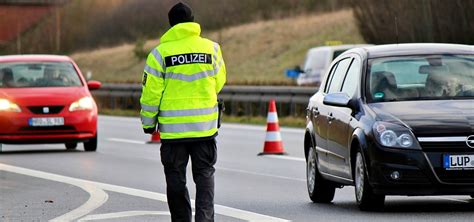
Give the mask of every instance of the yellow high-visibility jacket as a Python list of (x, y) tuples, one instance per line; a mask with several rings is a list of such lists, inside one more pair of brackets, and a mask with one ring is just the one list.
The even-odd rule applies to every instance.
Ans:
[(226, 70), (220, 47), (218, 44), (207, 39), (200, 37), (201, 29), (199, 24), (193, 22), (177, 24), (167, 31), (160, 39), (160, 43), (148, 56), (144, 70), (142, 94), (140, 99), (141, 107), (141, 118), (143, 128), (153, 128), (158, 124), (162, 139), (166, 140), (211, 137), (217, 133), (217, 123), (218, 115), (217, 96), (225, 84), (226, 78)]

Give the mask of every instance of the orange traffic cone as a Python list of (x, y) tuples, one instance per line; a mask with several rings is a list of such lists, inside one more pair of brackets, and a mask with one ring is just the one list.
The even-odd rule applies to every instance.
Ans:
[(148, 143), (161, 143), (160, 133), (159, 131), (155, 131), (157, 132), (153, 133), (151, 139)]
[(272, 99), (269, 103), (269, 110), (267, 120), (267, 129), (263, 152), (258, 155), (261, 155), (274, 154), (278, 155), (282, 155), (286, 154), (283, 147), (278, 120), (278, 118), (275, 101), (273, 100)]

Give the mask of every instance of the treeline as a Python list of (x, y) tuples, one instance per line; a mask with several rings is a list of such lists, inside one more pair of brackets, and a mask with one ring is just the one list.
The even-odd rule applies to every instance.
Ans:
[[(306, 13), (313, 13), (338, 10), (344, 8), (353, 7), (360, 31), (366, 42), (376, 44), (414, 42), (444, 42), (474, 44), (474, 0), (237, 0), (184, 0), (195, 10), (196, 20), (202, 24), (204, 30), (213, 30), (235, 25), (254, 21), (293, 16)], [(167, 17), (168, 9), (178, 0), (72, 0), (57, 11), (52, 11), (50, 15), (15, 41), (0, 49), (0, 53), (69, 53), (77, 51), (109, 46), (146, 39), (157, 38), (169, 28)]]
[(353, 2), (353, 7), (360, 31), (366, 41), (375, 44), (417, 42), (431, 42), (454, 43), (474, 44), (474, 0), (358, 0)]
[[(9, 53), (17, 53), (18, 46), (15, 44), (21, 44), (21, 53), (70, 53), (75, 51), (120, 44), (126, 42), (132, 42), (141, 39), (157, 38), (169, 28), (167, 14), (170, 7), (179, 1), (176, 0), (73, 0), (58, 11), (53, 13), (38, 25), (21, 36), (20, 41), (14, 41), (5, 48), (0, 50)], [(197, 21), (207, 30), (214, 30), (233, 25), (259, 20), (278, 18), (297, 15), (303, 13), (309, 13), (338, 10), (350, 6), (350, 0), (230, 0), (185, 0), (195, 11)]]

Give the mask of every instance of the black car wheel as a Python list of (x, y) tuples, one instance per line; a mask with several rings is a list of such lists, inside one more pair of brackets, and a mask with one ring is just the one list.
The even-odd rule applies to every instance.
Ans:
[(96, 136), (90, 139), (88, 140), (90, 141), (84, 142), (84, 150), (88, 152), (91, 152), (96, 151), (97, 147), (97, 133)]
[(314, 148), (310, 148), (307, 159), (307, 181), (308, 193), (311, 200), (316, 203), (328, 203), (332, 201), (334, 197), (336, 187), (331, 182), (324, 179), (319, 172), (317, 167), (316, 152)]
[(355, 182), (354, 180), (355, 186), (355, 191), (357, 203), (361, 211), (378, 211), (382, 209), (384, 205), (385, 195), (374, 194), (368, 180), (365, 162), (360, 151), (358, 151), (356, 156), (355, 169)]
[(67, 142), (69, 143), (65, 143), (65, 145), (66, 149), (71, 150), (76, 149), (77, 147), (77, 142)]

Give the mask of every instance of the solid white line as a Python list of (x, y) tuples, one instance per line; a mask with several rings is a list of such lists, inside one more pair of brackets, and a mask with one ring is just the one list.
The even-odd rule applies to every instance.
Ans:
[[(109, 191), (116, 192), (138, 197), (165, 202), (168, 202), (165, 194), (120, 186), (85, 180), (50, 173), (34, 170), (13, 166), (4, 164), (0, 164), (0, 170), (21, 174), (49, 180), (57, 181), (74, 185), (82, 185), (87, 184), (95, 187), (101, 189)], [(236, 218), (248, 221), (288, 221), (288, 220), (250, 212), (215, 204), (215, 212), (222, 215)], [(191, 200), (193, 204), (194, 206), (194, 200)]]
[(108, 196), (104, 191), (99, 189), (88, 181), (80, 180), (76, 179), (48, 173), (44, 172), (31, 170), (3, 164), (0, 164), (0, 170), (11, 172), (44, 179), (59, 182), (68, 184), (76, 186), (84, 190), (90, 194), (90, 197), (87, 202), (82, 205), (74, 210), (68, 213), (56, 218), (50, 221), (72, 221), (76, 219), (86, 215), (94, 210), (98, 208), (106, 202), (108, 198)]
[(147, 143), (143, 141), (131, 140), (126, 139), (114, 138), (109, 138), (107, 139), (108, 141), (117, 142), (127, 143), (136, 144), (145, 144)]
[(274, 175), (273, 174), (259, 173), (249, 171), (232, 169), (228, 168), (218, 167), (216, 167), (217, 170), (221, 170), (233, 172), (248, 174), (259, 176), (262, 176), (275, 178), (289, 180), (297, 181), (302, 182), (306, 182), (306, 180), (305, 179), (301, 179), (289, 177)]
[(127, 211), (123, 212), (120, 212), (103, 214), (91, 215), (85, 217), (79, 220), (78, 221), (78, 222), (87, 221), (97, 220), (112, 219), (128, 217), (141, 216), (151, 215), (155, 215), (170, 216), (170, 212), (160, 211)]
[(290, 160), (297, 161), (306, 162), (306, 159), (304, 158), (295, 157), (282, 155), (263, 155), (262, 157), (268, 158), (279, 159)]

